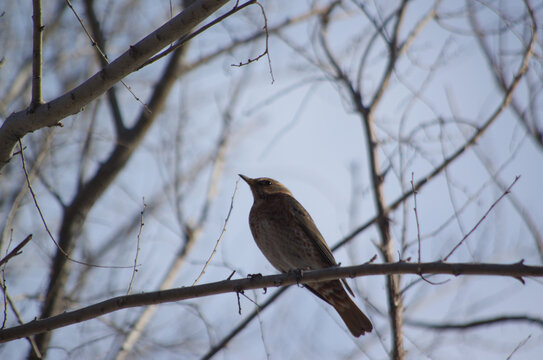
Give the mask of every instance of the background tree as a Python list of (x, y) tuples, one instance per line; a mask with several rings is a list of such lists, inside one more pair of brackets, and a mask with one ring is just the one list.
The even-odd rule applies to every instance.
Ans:
[[(310, 1), (291, 4), (264, 1), (246, 6), (232, 2), (212, 16), (216, 19), (238, 5), (240, 10), (186, 42), (186, 35), (227, 1), (162, 2), (116, 1), (46, 2), (4, 3), (0, 20), (0, 40), (3, 50), (0, 74), (0, 114), (5, 121), (0, 129), (2, 257), (29, 234), (34, 234), (22, 253), (2, 265), (5, 327), (57, 314), (116, 296), (220, 280), (274, 271), (254, 246), (246, 220), (252, 199), (246, 186), (234, 191), (237, 173), (276, 178), (288, 186), (312, 215), (342, 265), (370, 262), (429, 261), (542, 264), (543, 248), (539, 215), (543, 210), (541, 141), (541, 2)], [(370, 335), (354, 340), (331, 310), (304, 291), (294, 288), (222, 295), (163, 305), (122, 310), (90, 321), (0, 345), (0, 355), (11, 358), (168, 358), (208, 358), (219, 352), (226, 358), (252, 357), (299, 358), (440, 358), (514, 356), (530, 358), (540, 353), (543, 321), (539, 313), (542, 290), (539, 281), (483, 277), (413, 276), (394, 274), (351, 280), (357, 302), (372, 319), (376, 330)], [(151, 64), (145, 62), (162, 49), (169, 53)], [(518, 174), (522, 175), (509, 194), (498, 202)], [(204, 268), (219, 238), (217, 253)]]

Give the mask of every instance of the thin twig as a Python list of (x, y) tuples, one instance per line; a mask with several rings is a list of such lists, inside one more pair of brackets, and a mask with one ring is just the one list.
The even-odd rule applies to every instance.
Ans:
[(529, 341), (532, 335), (530, 333), (530, 335), (520, 342), (515, 348), (509, 355), (506, 359), (506, 360), (510, 360), (516, 351), (518, 350), (527, 343), (528, 339)]
[(137, 70), (139, 70), (157, 61), (182, 46), (187, 42), (201, 33), (225, 19), (230, 16), (236, 13), (246, 7), (252, 4), (258, 2), (255, 0), (251, 0), (241, 5), (236, 4), (231, 10), (214, 20), (195, 31), (179, 39), (175, 44), (171, 46), (166, 50), (154, 56), (148, 60), (143, 63)]
[(414, 173), (412, 172), (411, 182), (410, 182), (412, 187), (414, 202), (414, 211), (417, 229), (418, 250), (418, 263), (422, 262), (421, 261), (421, 245), (420, 226), (418, 217), (417, 204), (417, 200), (416, 198), (417, 192), (414, 188)]
[(24, 173), (28, 188), (32, 198), (35, 206), (40, 216), (42, 222), (47, 233), (59, 251), (65, 256), (67, 260), (82, 265), (95, 267), (102, 268), (131, 268), (132, 266), (101, 265), (93, 264), (71, 258), (63, 248), (59, 244), (55, 239), (50, 230), (45, 219), (42, 211), (38, 203), (37, 198), (30, 182), (29, 174), (26, 167), (26, 163), (23, 149), (22, 140), (18, 138), (18, 142), (20, 147), (20, 154)]
[(8, 261), (13, 257), (18, 255), (22, 253), (21, 249), (32, 239), (32, 234), (30, 234), (13, 249), (10, 253), (0, 260), (0, 266)]
[[(417, 204), (417, 200), (416, 198), (417, 192), (414, 188), (414, 173), (412, 172), (411, 182), (410, 180), (413, 192), (414, 204), (414, 209), (415, 217), (417, 228), (418, 252), (418, 258), (417, 263), (421, 264), (421, 244), (420, 227), (418, 215)], [(420, 275), (422, 280), (430, 284), (435, 285), (442, 284), (440, 283), (436, 283), (429, 280), (421, 273)], [(400, 294), (404, 294), (404, 291), (401, 291)]]
[[(1, 328), (4, 329), (7, 322), (7, 290), (5, 276), (5, 266), (6, 268), (5, 264), (2, 268), (1, 273), (2, 271), (2, 276), (0, 285), (4, 294), (3, 309), (3, 319)], [(11, 244), (12, 240), (13, 231), (11, 231), (11, 234), (7, 248), (9, 248), (10, 244)]]
[(239, 64), (231, 64), (231, 66), (237, 67), (241, 67), (257, 61), (266, 55), (268, 60), (269, 69), (272, 81), (270, 82), (273, 84), (275, 80), (273, 74), (270, 55), (269, 50), (269, 36), (267, 16), (263, 7), (257, 0), (255, 4), (259, 6), (264, 20), (264, 25), (263, 29), (265, 33), (265, 50), (255, 58), (250, 58), (245, 62), (239, 62)]
[[(69, 0), (64, 0), (73, 13), (79, 22), (85, 33), (91, 42), (91, 44), (97, 51), (107, 64), (110, 64), (109, 60), (107, 56), (94, 39), (84, 24), (81, 18), (78, 14)], [(126, 84), (124, 80), (120, 80), (121, 84), (127, 89), (137, 102), (138, 101), (150, 114), (151, 111), (147, 104), (146, 104), (132, 91), (131, 87)]]
[(132, 288), (135, 277), (136, 272), (138, 271), (137, 266), (138, 268), (138, 262), (137, 264), (140, 247), (140, 243), (141, 239), (142, 231), (144, 224), (143, 219), (145, 210), (147, 206), (145, 202), (145, 199), (143, 197), (143, 208), (140, 213), (140, 224), (138, 233), (137, 238), (137, 246), (136, 253), (134, 258), (134, 262), (132, 276), (130, 282), (129, 287), (127, 291), (127, 295), (129, 294)]
[[(16, 307), (13, 301), (7, 292), (7, 287), (6, 289), (5, 281), (3, 281), (1, 288), (4, 294), (4, 299), (9, 305), (17, 320), (20, 325), (24, 324), (23, 318)], [(35, 357), (41, 360), (42, 355), (35, 341), (34, 336), (27, 336), (25, 337), (29, 344), (32, 350)], [(4, 269), (2, 269), (2, 273), (4, 274)], [(2, 329), (4, 328), (5, 324), (3, 324)]]
[(508, 188), (503, 193), (489, 208), (483, 216), (475, 225), (462, 239), (449, 253), (448, 255), (443, 258), (443, 261), (447, 261), (450, 256), (455, 252), (458, 247), (462, 245), (467, 238), (472, 234), (485, 219), (492, 210), (505, 196), (509, 194), (511, 189), (516, 183), (519, 179), (521, 175), (518, 175)]
[[(241, 39), (235, 40), (230, 44), (201, 57), (194, 61), (183, 66), (183, 72), (186, 73), (192, 71), (202, 65), (208, 63), (222, 54), (231, 53), (238, 47), (253, 41), (266, 34), (259, 30)], [(268, 34), (275, 34), (281, 37), (280, 30), (312, 18), (316, 15), (326, 12), (328, 7), (321, 8), (317, 7), (316, 8), (312, 8), (308, 11), (299, 15), (293, 17), (289, 17), (280, 23), (268, 28)]]
[(193, 286), (197, 284), (204, 274), (213, 257), (217, 251), (219, 245), (226, 231), (226, 229), (231, 213), (233, 209), (233, 205), (235, 197), (238, 187), (239, 180), (237, 180), (235, 184), (235, 188), (232, 195), (231, 200), (230, 207), (227, 215), (225, 219), (223, 227), (220, 235), (216, 242), (215, 246), (213, 250), (205, 264), (201, 272), (194, 282), (193, 281)]
[(211, 359), (214, 355), (222, 349), (226, 347), (229, 342), (244, 329), (247, 325), (251, 323), (253, 319), (260, 317), (260, 312), (266, 308), (271, 304), (275, 302), (276, 299), (286, 291), (289, 287), (284, 287), (276, 291), (273, 295), (272, 295), (262, 304), (256, 307), (256, 309), (248, 315), (247, 315), (245, 319), (231, 331), (218, 343), (210, 348), (207, 353), (202, 356), (199, 360), (207, 360)]

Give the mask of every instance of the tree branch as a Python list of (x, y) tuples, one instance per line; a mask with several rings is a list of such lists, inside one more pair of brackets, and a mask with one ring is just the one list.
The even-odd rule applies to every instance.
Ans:
[(543, 327), (543, 319), (524, 315), (511, 315), (509, 316), (502, 316), (485, 319), (475, 320), (462, 323), (440, 323), (436, 324), (427, 322), (410, 320), (405, 322), (406, 325), (423, 328), (439, 330), (462, 330), (471, 329), (494, 324), (501, 324), (507, 322), (523, 322), (535, 324)]
[(137, 69), (148, 59), (160, 50), (180, 38), (186, 35), (190, 30), (225, 4), (229, 0), (201, 0), (196, 2), (175, 17), (134, 45), (119, 57), (90, 78), (75, 88), (47, 103), (36, 107), (32, 113), (25, 109), (9, 116), (0, 128), (0, 170), (9, 162), (17, 140), (29, 133), (48, 126), (57, 126), (62, 119), (78, 112), (85, 106), (102, 94), (123, 78)]
[(30, 234), (20, 243), (8, 254), (3, 258), (0, 261), (0, 266), (8, 261), (13, 257), (21, 254), (22, 253), (22, 249), (32, 238), (32, 234)]
[[(33, 43), (32, 68), (32, 97), (29, 111), (32, 112), (43, 103), (42, 92), (42, 48), (43, 32), (41, 4), (41, 0), (33, 0)], [(15, 146), (15, 141), (12, 145)]]
[(326, 269), (257, 277), (235, 280), (228, 280), (188, 287), (116, 297), (76, 310), (40, 320), (34, 320), (26, 324), (6, 329), (0, 331), (0, 343), (6, 342), (39, 333), (49, 331), (88, 320), (123, 309), (178, 301), (225, 293), (237, 293), (247, 290), (263, 288), (287, 286), (306, 282), (323, 281), (341, 278), (353, 278), (359, 276), (405, 274), (448, 274), (456, 276), (463, 275), (505, 276), (520, 279), (527, 276), (536, 277), (543, 277), (543, 266), (526, 266), (522, 261), (514, 264), (495, 264), (489, 263), (483, 264), (434, 262), (430, 263), (411, 263), (401, 262), (382, 264), (366, 264), (355, 266), (330, 268)]

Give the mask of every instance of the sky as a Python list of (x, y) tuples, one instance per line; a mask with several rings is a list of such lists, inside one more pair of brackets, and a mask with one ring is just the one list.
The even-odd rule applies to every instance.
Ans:
[[(234, 269), (238, 278), (255, 273), (270, 274), (277, 273), (258, 250), (249, 231), (248, 215), (253, 200), (248, 187), (237, 175), (274, 177), (288, 187), (310, 214), (331, 247), (351, 231), (374, 216), (366, 143), (361, 120), (342, 91), (318, 67), (299, 56), (302, 51), (322, 62), (323, 52), (311, 44), (316, 24), (310, 21), (282, 32), (282, 38), (270, 37), (269, 49), (274, 81), (266, 57), (241, 68), (230, 66), (263, 51), (264, 40), (236, 50), (190, 74), (175, 86), (167, 107), (121, 175), (90, 214), (84, 236), (88, 251), (102, 247), (116, 228), (141, 212), (144, 202), (153, 202), (166, 193), (166, 204), (156, 212), (145, 213), (133, 292), (154, 290), (183, 238), (175, 217), (171, 189), (163, 186), (172, 178), (176, 131), (183, 125), (181, 167), (188, 170), (213, 144), (222, 127), (221, 114), (230, 104), (238, 80), (245, 79), (232, 111), (232, 138), (206, 226), (178, 276), (175, 286), (189, 286), (198, 277), (220, 234), (234, 194), (233, 209), (218, 250), (200, 283), (224, 280)], [(386, 140), (379, 155), (382, 168), (393, 162), (385, 183), (385, 201), (390, 203), (410, 186), (411, 173), (415, 180), (425, 177), (440, 160), (457, 149), (476, 126), (482, 124), (498, 105), (496, 85), (474, 39), (466, 33), (466, 20), (447, 19), (447, 30), (431, 21), (398, 66), (390, 88), (376, 112), (377, 135)], [(374, 276), (349, 281), (357, 293), (355, 301), (375, 323), (375, 333), (353, 340), (331, 308), (305, 290), (294, 287), (247, 328), (216, 358), (305, 358), (386, 359), (390, 340), (384, 277)], [(472, 149), (461, 156), (448, 170), (417, 192), (417, 207), (424, 261), (440, 261), (502, 194)], [(514, 279), (436, 276), (439, 286), (418, 282), (405, 296), (406, 321), (468, 321), (498, 314), (538, 316), (543, 294), (540, 281), (529, 279), (524, 286)], [(237, 298), (232, 293), (192, 301), (161, 306), (148, 331), (152, 340), (141, 345), (153, 349), (158, 358), (196, 358), (253, 310), (256, 306), (244, 296), (240, 300), (243, 315), (239, 316)], [(405, 342), (410, 358), (448, 359), (460, 358), (504, 358), (520, 345), (516, 359), (536, 358), (543, 334), (537, 326), (510, 324), (488, 327), (484, 331), (434, 332), (407, 325)], [(510, 111), (506, 111), (473, 147), (490, 158), (501, 180), (508, 185), (520, 174), (512, 194), (536, 220), (543, 211), (543, 192), (537, 190), (543, 176), (542, 149), (532, 142)], [(529, 264), (541, 264), (530, 234), (508, 199), (503, 199), (449, 261), (513, 263), (523, 259)], [(351, 15), (339, 9), (329, 34), (344, 70), (354, 75), (370, 28), (359, 11)], [(262, 27), (260, 11), (256, 6), (194, 39), (188, 58), (197, 59), (230, 40)], [(74, 326), (60, 329), (54, 340), (65, 348), (108, 334), (99, 347), (105, 357), (114, 353), (115, 343), (108, 325), (97, 319), (73, 332)], [(131, 35), (111, 41), (110, 59), (167, 19), (167, 8), (163, 1), (160, 6), (136, 9), (139, 26)], [(360, 264), (379, 254), (377, 232), (372, 227), (336, 253), (336, 259), (344, 265)], [(47, 261), (52, 248), (49, 239), (39, 236), (39, 244), (28, 251), (40, 261), (24, 260), (33, 270), (21, 275), (20, 294), (30, 288), (45, 288), (45, 274), (35, 276)], [(103, 277), (110, 279), (108, 291), (123, 294), (133, 272), (129, 269), (117, 271), (96, 270), (85, 299), (89, 304), (99, 300)], [(184, 187), (182, 208), (187, 219), (197, 220), (210, 178), (209, 166), (193, 185)], [(133, 91), (145, 100), (165, 60), (126, 78)], [(407, 223), (405, 237), (409, 243), (417, 239), (412, 200), (403, 211), (392, 214), (392, 232), (396, 241), (403, 236), (402, 223)], [(363, 95), (370, 96), (379, 80), (385, 53), (381, 46), (369, 56), (363, 83)], [(279, 3), (263, 2), (270, 25), (308, 9), (309, 1), (290, 4), (287, 10)], [(96, 128), (96, 154), (91, 163), (91, 170), (100, 164), (113, 142), (108, 118)], [(103, 262), (127, 265), (134, 263), (137, 228), (133, 228), (123, 251), (108, 255)], [(58, 225), (60, 209), (42, 185), (39, 200), (48, 205), (48, 221)], [(141, 107), (125, 89), (119, 88), (125, 116), (132, 119)], [(173, 340), (180, 333), (188, 345), (182, 354), (161, 346), (156, 339)], [(404, 25), (407, 30), (420, 18), (427, 4), (414, 2)], [(74, 191), (73, 177), (55, 175), (65, 199)], [(66, 128), (86, 128), (88, 110), (65, 121)], [(71, 138), (56, 129), (68, 144), (65, 151), (76, 151), (83, 136)], [(122, 311), (109, 317), (125, 325), (137, 313)], [(247, 292), (247, 297), (261, 304), (273, 291)], [(96, 347), (88, 346), (69, 354), (91, 359)], [(14, 355), (27, 345), (22, 340), (9, 344), (4, 351)], [(489, 10), (481, 12), (483, 21), (491, 24), (497, 17)], [(402, 253), (402, 259), (416, 259), (416, 245)], [(51, 358), (67, 358), (62, 349), (51, 352)], [(84, 47), (88, 57), (72, 54), (83, 65), (92, 51)], [(56, 86), (44, 89), (49, 98), (55, 97)], [(413, 90), (423, 85), (423, 89), (412, 104)], [(215, 326), (208, 332), (199, 315)], [(467, 123), (461, 127), (453, 121), (453, 114)], [(98, 113), (105, 119), (109, 113), (103, 106)], [(405, 276), (403, 287), (417, 278)], [(24, 210), (31, 219), (33, 208), (27, 205)], [(514, 47), (516, 36), (511, 36), (507, 45)], [(38, 309), (27, 307), (28, 318)], [(404, 141), (414, 133), (411, 146)], [(447, 123), (440, 128), (438, 115)], [(38, 230), (40, 223), (34, 220), (31, 225)], [(373, 14), (375, 5), (365, 2)], [(60, 164), (64, 153), (55, 159)], [(432, 77), (426, 75), (435, 67)]]

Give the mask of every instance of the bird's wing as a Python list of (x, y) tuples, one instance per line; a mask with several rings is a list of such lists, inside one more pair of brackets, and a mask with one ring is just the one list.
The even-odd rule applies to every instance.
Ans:
[[(337, 266), (337, 263), (331, 251), (317, 227), (309, 214), (305, 209), (297, 200), (292, 197), (293, 200), (292, 205), (292, 209), (297, 216), (294, 216), (297, 224), (302, 230), (312, 241), (316, 246), (324, 262), (330, 266)], [(347, 283), (345, 279), (341, 279), (341, 281), (349, 293), (353, 296), (355, 295)], [(316, 291), (308, 287), (311, 291), (321, 297)]]
[(332, 253), (308, 212), (303, 207), (298, 201), (293, 198), (293, 200), (291, 208), (296, 215), (294, 218), (297, 224), (308, 237), (312, 240), (326, 265), (331, 266), (337, 265)]

